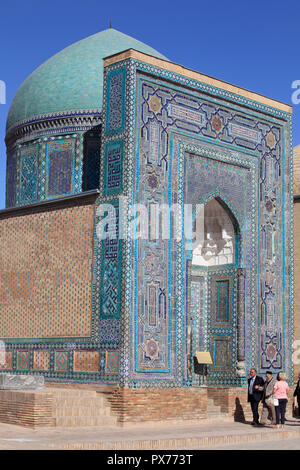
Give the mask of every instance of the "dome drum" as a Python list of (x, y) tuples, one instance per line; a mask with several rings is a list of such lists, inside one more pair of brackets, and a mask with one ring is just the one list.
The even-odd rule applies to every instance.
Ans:
[(108, 29), (73, 44), (55, 55), (35, 70), (20, 87), (15, 96), (9, 110), (6, 129), (7, 163), (6, 194), (6, 207), (21, 205), (64, 195), (69, 195), (96, 188), (99, 184), (101, 133), (103, 90), (103, 58), (130, 48), (161, 58), (166, 58), (147, 45), (113, 29)]

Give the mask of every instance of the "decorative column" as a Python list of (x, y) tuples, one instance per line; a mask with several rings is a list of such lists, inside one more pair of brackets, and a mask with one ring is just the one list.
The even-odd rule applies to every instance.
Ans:
[(245, 377), (246, 373), (245, 368), (245, 268), (238, 268), (237, 271), (237, 327), (237, 357), (236, 372), (239, 377)]

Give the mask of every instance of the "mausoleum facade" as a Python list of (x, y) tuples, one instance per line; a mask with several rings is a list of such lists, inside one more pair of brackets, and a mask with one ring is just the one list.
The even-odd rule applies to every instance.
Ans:
[[(195, 372), (196, 352), (209, 352), (212, 359), (206, 379), (207, 386), (245, 387), (248, 370), (254, 366), (260, 373), (285, 371), (289, 381), (293, 380), (293, 178), (291, 107), (285, 104), (174, 64), (152, 48), (114, 30), (107, 30), (77, 43), (59, 53), (36, 70), (19, 89), (10, 108), (7, 123), (7, 174), (6, 209), (0, 212), (0, 291), (1, 305), (0, 336), (5, 348), (3, 370), (14, 373), (43, 374), (47, 381), (110, 384), (130, 389), (192, 389), (200, 386), (199, 377)], [(187, 235), (185, 215), (189, 212), (192, 229), (199, 228), (196, 244)], [(172, 227), (162, 236), (165, 226)]]

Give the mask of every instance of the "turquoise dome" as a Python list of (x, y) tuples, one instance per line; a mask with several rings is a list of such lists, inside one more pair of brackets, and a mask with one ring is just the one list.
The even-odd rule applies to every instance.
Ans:
[(36, 69), (23, 83), (18, 90), (12, 102), (8, 115), (6, 126), (7, 130), (21, 121), (32, 119), (41, 115), (69, 111), (98, 109), (102, 107), (103, 73), (103, 58), (130, 48), (166, 60), (168, 59), (152, 48), (141, 42), (114, 29), (107, 29), (75, 43), (59, 52)]

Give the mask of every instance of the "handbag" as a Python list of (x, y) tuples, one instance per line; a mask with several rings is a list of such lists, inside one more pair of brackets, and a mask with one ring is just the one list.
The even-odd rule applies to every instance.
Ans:
[(273, 405), (276, 406), (274, 407), (279, 406), (279, 402), (277, 398), (275, 396), (273, 399)]

